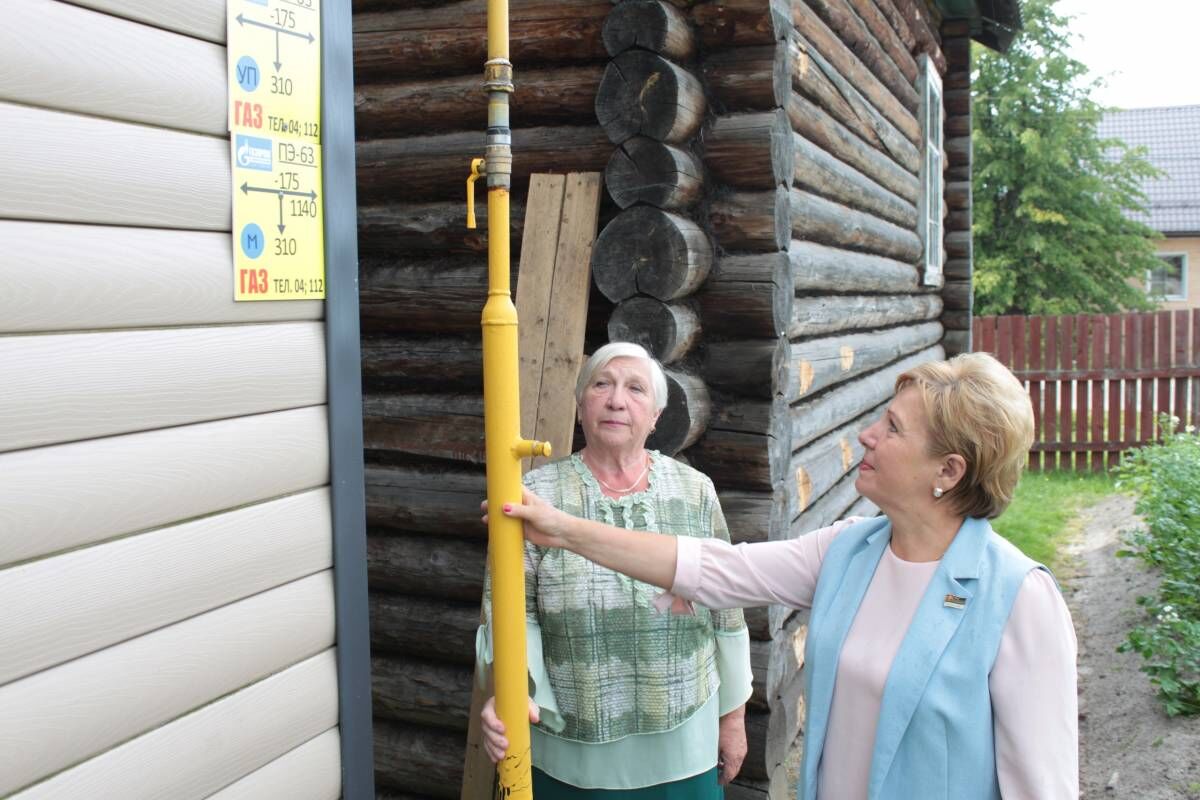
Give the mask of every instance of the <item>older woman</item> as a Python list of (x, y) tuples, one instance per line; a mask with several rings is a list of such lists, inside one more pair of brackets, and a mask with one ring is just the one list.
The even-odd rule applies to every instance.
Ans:
[(1010, 501), (1032, 440), (1032, 409), (1022, 385), (991, 356), (972, 354), (912, 369), (898, 377), (895, 396), (882, 418), (859, 435), (865, 451), (855, 486), (885, 512), (883, 517), (844, 521), (791, 541), (733, 546), (714, 540), (686, 540), (620, 531), (568, 517), (532, 497), (503, 511), (525, 519), (526, 537), (542, 546), (567, 547), (595, 561), (714, 608), (776, 603), (812, 610), (806, 652), (808, 714), (800, 795), (807, 800), (918, 798), (1075, 800), (1078, 796), (1077, 757), (1076, 641), (1068, 610), (1051, 575), (993, 532), (986, 520), (998, 516)]
[[(735, 776), (746, 751), (744, 705), (751, 693), (748, 634), (740, 610), (675, 612), (655, 600), (662, 593), (572, 553), (526, 544), (525, 558), (529, 667), (538, 724), (531, 732), (534, 794), (542, 800), (591, 796), (592, 790), (630, 790), (639, 798), (720, 798), (722, 786)], [(659, 531), (672, 537), (729, 542), (728, 530), (711, 481), (699, 472), (644, 446), (668, 398), (662, 368), (639, 346), (625, 342), (604, 345), (586, 362), (577, 381), (578, 414), (586, 444), (579, 452), (527, 473), (524, 484), (568, 516), (600, 521), (622, 529)], [(490, 700), (483, 710), (485, 748), (496, 762), (508, 746)], [(491, 653), (489, 627), (482, 627), (476, 653), (486, 665)]]

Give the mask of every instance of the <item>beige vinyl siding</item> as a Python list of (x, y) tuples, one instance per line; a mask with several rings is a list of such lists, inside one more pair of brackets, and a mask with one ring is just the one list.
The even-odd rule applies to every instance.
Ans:
[(4, 365), (6, 385), (0, 395), (0, 418), (7, 422), (0, 430), (0, 451), (36, 446), (325, 403), (324, 325), (310, 321), (241, 326), (207, 327), (8, 337), (0, 338), (0, 364)]
[(286, 798), (290, 800), (339, 800), (341, 787), (338, 778), (340, 767), (340, 744), (338, 730), (332, 729), (307, 742), (212, 796), (209, 800), (261, 800), (265, 798)]
[(331, 574), (328, 570), (250, 597), (31, 676), (0, 689), (0, 797), (45, 778), (66, 764), (74, 765), (208, 702), (274, 673), (281, 663), (295, 663), (334, 645), (334, 604)]
[(0, 221), (0, 253), (21, 253), (20, 269), (5, 270), (6, 291), (0, 294), (0, 332), (67, 331), (321, 319), (324, 311), (322, 301), (269, 301), (233, 303), (234, 277), (231, 235), (226, 233), (32, 222)]
[(5, 132), (5, 146), (0, 157), (0, 218), (227, 231), (231, 225), (231, 174), (229, 139), (164, 129), (0, 102), (0, 122)]
[(234, 303), (224, 0), (23, 0), (6, 14), (0, 38), (0, 362), (0, 797), (76, 800), (277, 796), (334, 800), (341, 792), (335, 652), (324, 307), (320, 301)]
[(221, 605), (325, 569), (332, 565), (328, 488), (322, 488), (16, 566), (0, 574), (0, 604), (9, 620), (0, 629), (0, 681), (10, 681)]
[(94, 9), (119, 17), (143, 23), (150, 26), (186, 34), (223, 45), (226, 39), (225, 5), (227, 0), (66, 0), (72, 5)]
[(0, 456), (0, 567), (164, 525), (326, 485), (330, 481), (326, 407), (311, 407), (19, 451)]
[(63, 772), (12, 796), (12, 800), (130, 800), (134, 798), (170, 798), (174, 800), (200, 800), (268, 763), (337, 724), (336, 663), (332, 648)]
[[(219, 136), (225, 136), (227, 101), (225, 47), (51, 0), (22, 0), (6, 5), (0, 36), (0, 92), (6, 99), (33, 105)], [(103, 83), (93, 80), (97, 73), (105, 75)], [(45, 30), (53, 30), (53, 36), (43, 35)]]

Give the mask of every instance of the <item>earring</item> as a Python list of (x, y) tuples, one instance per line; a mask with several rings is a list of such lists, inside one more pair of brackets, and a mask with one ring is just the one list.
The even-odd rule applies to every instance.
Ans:
[(933, 490), (933, 495), (936, 500), (942, 497), (945, 491), (939, 487), (935, 486)]

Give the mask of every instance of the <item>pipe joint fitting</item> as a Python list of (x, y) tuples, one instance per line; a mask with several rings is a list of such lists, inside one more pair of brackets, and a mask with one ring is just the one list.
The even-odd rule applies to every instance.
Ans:
[(507, 59), (497, 58), (485, 62), (484, 79), (484, 87), (488, 92), (497, 91), (509, 93), (514, 92), (513, 73), (513, 66)]
[(512, 159), (511, 146), (506, 144), (490, 145), (485, 147), (485, 158), (487, 166), (487, 178), (486, 183), (489, 188), (507, 188), (511, 187)]

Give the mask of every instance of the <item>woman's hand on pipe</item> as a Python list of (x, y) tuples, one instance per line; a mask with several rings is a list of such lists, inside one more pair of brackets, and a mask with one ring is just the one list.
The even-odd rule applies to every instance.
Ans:
[[(509, 744), (507, 739), (504, 735), (505, 727), (495, 711), (495, 697), (490, 697), (485, 703), (480, 713), (485, 751), (492, 762), (497, 763), (505, 757)], [(531, 697), (529, 703), (529, 719), (531, 723), (537, 723), (540, 718), (540, 710)]]
[[(522, 504), (506, 503), (502, 509), (506, 516), (522, 520), (524, 524), (525, 538), (535, 545), (546, 547), (571, 548), (569, 533), (578, 519), (555, 508), (527, 489), (522, 488)], [(482, 520), (486, 525), (488, 521), (488, 504), (485, 499), (481, 504)]]

